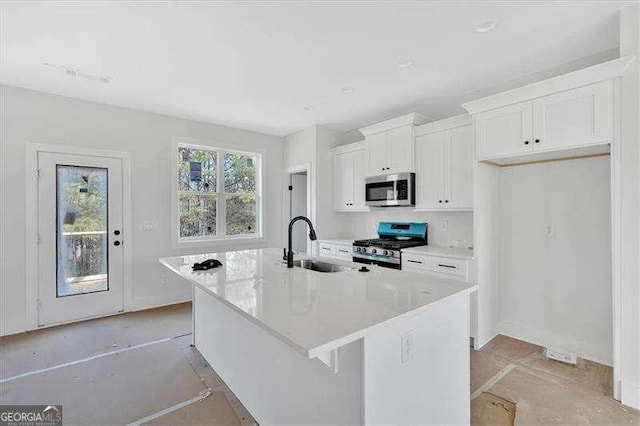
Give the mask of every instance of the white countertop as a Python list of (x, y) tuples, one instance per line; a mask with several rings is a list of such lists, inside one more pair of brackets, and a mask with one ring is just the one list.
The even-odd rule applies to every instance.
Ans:
[(474, 259), (474, 250), (466, 248), (456, 248), (427, 245), (425, 246), (421, 246), (403, 249), (402, 250), (403, 253), (416, 254), (435, 256), (440, 256), (450, 258), (469, 260), (467, 259)]
[[(162, 264), (288, 344), (309, 358), (313, 358), (363, 337), (384, 323), (401, 320), (425, 309), (439, 301), (454, 295), (474, 291), (478, 286), (406, 271), (401, 271), (368, 265), (370, 272), (363, 273), (356, 270), (363, 265), (349, 262), (330, 261), (356, 268), (336, 273), (324, 273), (298, 268), (288, 269), (282, 259), (282, 250), (278, 248), (263, 249), (177, 257), (159, 259)], [(208, 271), (191, 271), (192, 264), (210, 258), (217, 258), (224, 266)]]

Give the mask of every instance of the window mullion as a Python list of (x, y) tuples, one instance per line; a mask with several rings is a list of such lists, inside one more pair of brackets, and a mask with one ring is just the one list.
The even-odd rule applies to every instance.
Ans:
[(216, 234), (220, 236), (226, 236), (226, 203), (224, 197), (224, 152), (218, 149), (217, 154), (217, 203)]

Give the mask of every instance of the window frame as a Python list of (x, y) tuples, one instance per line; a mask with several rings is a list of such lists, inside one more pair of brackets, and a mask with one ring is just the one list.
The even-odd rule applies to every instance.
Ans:
[[(172, 215), (171, 213), (172, 242), (173, 248), (200, 247), (210, 245), (214, 243), (239, 243), (254, 242), (259, 243), (265, 241), (263, 223), (264, 218), (263, 201), (263, 164), (265, 153), (260, 150), (239, 149), (218, 144), (209, 144), (205, 141), (197, 141), (174, 138), (172, 145), (171, 156), (172, 161), (171, 172)], [(256, 180), (256, 224), (255, 232), (249, 234), (221, 235), (221, 231), (226, 233), (226, 201), (225, 196), (235, 194), (224, 192), (224, 154), (234, 154), (250, 156), (255, 158)], [(180, 191), (178, 175), (179, 170), (177, 160), (180, 148), (186, 148), (216, 152), (216, 186), (215, 191)], [(216, 226), (215, 235), (209, 235), (185, 237), (180, 236), (180, 194), (207, 195), (216, 195)]]

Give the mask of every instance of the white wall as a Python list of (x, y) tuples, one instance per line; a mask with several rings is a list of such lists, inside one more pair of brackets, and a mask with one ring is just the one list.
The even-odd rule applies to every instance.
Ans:
[[(0, 270), (1, 310), (0, 333), (7, 334), (33, 328), (26, 318), (25, 270), (29, 259), (25, 259), (25, 142), (59, 144), (130, 152), (132, 161), (132, 228), (129, 241), (132, 245), (133, 310), (190, 299), (190, 287), (164, 270), (158, 262), (159, 257), (249, 247), (242, 243), (231, 245), (216, 244), (200, 249), (173, 250), (171, 246), (170, 227), (170, 177), (168, 173), (171, 157), (175, 155), (171, 150), (171, 137), (178, 136), (200, 139), (214, 145), (250, 150), (255, 148), (264, 150), (265, 188), (264, 198), (266, 246), (283, 246), (282, 219), (282, 139), (247, 131), (209, 124), (184, 120), (52, 95), (1, 85), (1, 120), (0, 169), (2, 216), (0, 220), (1, 239)], [(141, 227), (146, 220), (157, 222), (160, 229), (156, 232), (144, 232)], [(160, 275), (166, 275), (170, 278), (167, 286), (160, 286)]]
[(542, 345), (570, 351), (584, 358), (611, 365), (613, 349), (612, 331), (611, 224), (610, 157), (605, 156), (590, 158), (500, 168), (499, 267), (499, 330), (504, 334)]
[(616, 211), (620, 225), (621, 240), (616, 247), (619, 251), (620, 268), (615, 270), (620, 274), (620, 296), (617, 302), (620, 328), (615, 335), (619, 340), (620, 351), (618, 355), (621, 367), (614, 373), (614, 387), (620, 386), (620, 396), (623, 403), (640, 409), (640, 63), (640, 5), (636, 4), (620, 11), (620, 56), (635, 55), (636, 60), (621, 79), (621, 132), (619, 154), (619, 201)]
[(293, 167), (307, 163), (311, 164), (310, 176), (312, 215), (311, 219), (317, 232), (318, 238), (323, 239), (337, 237), (344, 233), (344, 228), (348, 223), (339, 215), (333, 212), (332, 198), (333, 164), (330, 148), (339, 145), (344, 133), (321, 126), (315, 125), (284, 137), (284, 167)]
[(363, 213), (344, 213), (340, 214), (350, 219), (349, 234), (343, 237), (372, 238), (377, 236), (376, 230), (378, 222), (383, 221), (418, 222), (428, 222), (428, 245), (445, 246), (456, 245), (460, 247), (467, 247), (473, 244), (473, 217), (471, 212), (417, 212), (410, 208), (389, 208), (373, 209), (369, 212)]

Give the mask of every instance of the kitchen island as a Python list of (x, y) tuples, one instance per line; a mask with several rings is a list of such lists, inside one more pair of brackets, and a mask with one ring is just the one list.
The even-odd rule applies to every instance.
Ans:
[[(468, 424), (470, 420), (469, 391), (469, 293), (475, 290), (475, 286), (446, 279), (372, 266), (369, 272), (360, 272), (361, 264), (331, 261), (346, 268), (338, 272), (320, 272), (299, 267), (287, 268), (280, 249), (252, 250), (166, 258), (159, 261), (193, 285), (194, 343), (197, 348), (260, 424), (392, 424), (443, 423)], [(192, 271), (192, 264), (209, 258), (219, 259), (224, 265), (208, 271)]]

